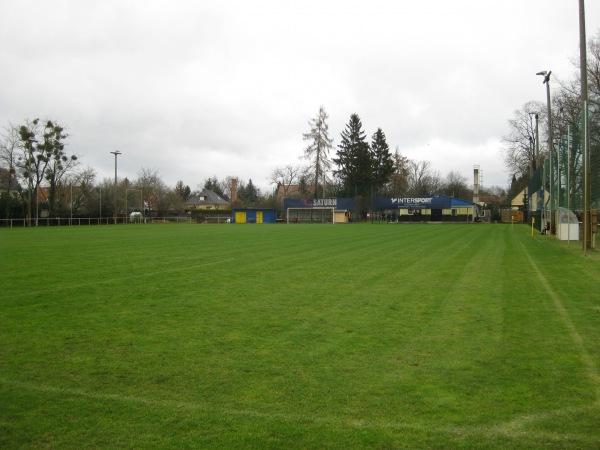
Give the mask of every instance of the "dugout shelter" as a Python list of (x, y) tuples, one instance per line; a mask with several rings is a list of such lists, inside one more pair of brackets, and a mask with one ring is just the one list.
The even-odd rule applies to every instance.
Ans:
[(231, 214), (231, 223), (255, 223), (259, 224), (268, 223), (276, 223), (276, 213), (274, 209), (270, 208), (244, 208), (242, 209), (233, 209)]
[(352, 221), (356, 204), (356, 200), (352, 198), (291, 199), (287, 198), (283, 200), (287, 223), (347, 223)]

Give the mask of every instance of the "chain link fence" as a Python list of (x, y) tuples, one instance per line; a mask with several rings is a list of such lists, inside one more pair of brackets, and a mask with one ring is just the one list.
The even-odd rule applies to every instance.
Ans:
[[(528, 207), (529, 223), (535, 218), (535, 226), (539, 231), (549, 224), (554, 234), (556, 210), (563, 209), (572, 211), (577, 216), (578, 222), (582, 221), (584, 210), (584, 188), (585, 184), (584, 173), (583, 128), (582, 121), (567, 127), (556, 139), (551, 154), (543, 156), (541, 163), (533, 173), (528, 186)], [(597, 140), (591, 139), (588, 142), (590, 146), (590, 184), (591, 190), (590, 209), (600, 209), (600, 150)], [(590, 120), (591, 124), (598, 120)]]

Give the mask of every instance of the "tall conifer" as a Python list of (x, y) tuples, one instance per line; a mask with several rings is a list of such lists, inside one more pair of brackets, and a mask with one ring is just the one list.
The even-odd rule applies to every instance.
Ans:
[(346, 195), (370, 195), (370, 191), (373, 183), (372, 158), (360, 118), (357, 114), (352, 114), (346, 128), (341, 134), (341, 142), (338, 146), (337, 157), (332, 159), (339, 169), (334, 172), (339, 178)]

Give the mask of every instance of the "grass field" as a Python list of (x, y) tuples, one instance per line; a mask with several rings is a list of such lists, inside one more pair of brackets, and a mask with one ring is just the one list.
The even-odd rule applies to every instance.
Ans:
[(0, 448), (377, 448), (600, 448), (600, 258), (595, 251), (584, 257), (578, 243), (564, 244), (516, 225), (141, 225), (0, 230)]

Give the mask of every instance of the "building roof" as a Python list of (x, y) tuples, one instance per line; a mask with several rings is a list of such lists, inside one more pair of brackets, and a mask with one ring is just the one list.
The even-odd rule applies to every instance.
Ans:
[(232, 212), (253, 211), (275, 211), (275, 209), (270, 207), (239, 207), (241, 208), (236, 208), (232, 209)]
[(203, 189), (198, 195), (192, 196), (186, 200), (185, 204), (189, 206), (196, 206), (196, 207), (208, 205), (215, 205), (224, 206), (230, 203), (213, 191), (207, 189)]
[(475, 203), (465, 200), (458, 199), (453, 197), (451, 197), (451, 207), (468, 207), (473, 206), (476, 204)]

